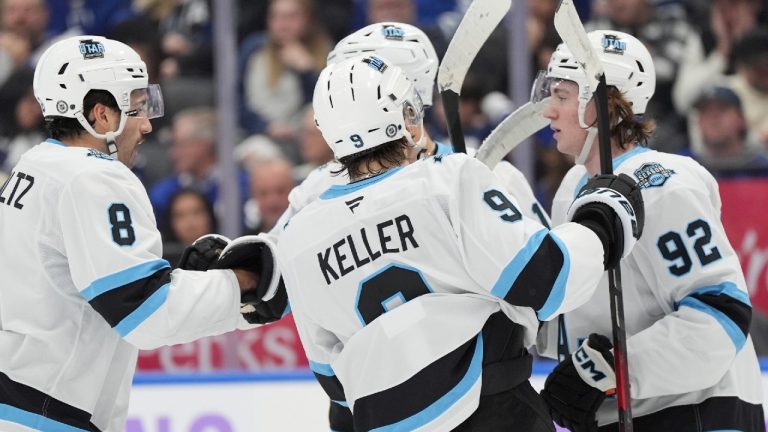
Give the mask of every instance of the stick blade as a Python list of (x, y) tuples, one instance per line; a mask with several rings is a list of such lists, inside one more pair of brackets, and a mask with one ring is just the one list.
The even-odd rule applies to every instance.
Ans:
[(471, 64), (482, 46), (499, 23), (510, 9), (513, 0), (474, 0), (467, 10), (450, 42), (439, 68), (437, 81), (440, 91), (453, 90), (456, 94), (460, 94), (463, 81)]
[(476, 154), (476, 158), (487, 166), (492, 169), (510, 152), (526, 139), (550, 123), (543, 115), (543, 110), (549, 102), (549, 97), (537, 102), (529, 102), (520, 107), (506, 117), (485, 139)]
[(572, 0), (561, 0), (555, 13), (554, 20), (555, 27), (558, 34), (585, 71), (585, 73), (589, 79), (589, 90), (591, 94), (596, 90), (599, 78), (603, 73), (602, 65), (590, 42), (574, 4)]

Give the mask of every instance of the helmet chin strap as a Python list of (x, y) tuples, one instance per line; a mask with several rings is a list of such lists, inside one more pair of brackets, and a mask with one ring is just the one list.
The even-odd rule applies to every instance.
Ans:
[(405, 137), (408, 142), (417, 152), (417, 160), (422, 158), (426, 154), (425, 135), (424, 127), (422, 122), (419, 126), (421, 130), (420, 139), (416, 142), (414, 141), (412, 135), (409, 133), (405, 134)]
[(582, 149), (574, 162), (579, 165), (584, 165), (591, 149), (594, 143), (598, 130), (596, 127), (588, 127), (587, 130), (587, 135)]
[(120, 122), (117, 130), (104, 133), (103, 135), (96, 132), (81, 112), (76, 113), (75, 116), (78, 121), (81, 125), (89, 134), (98, 139), (104, 140), (106, 142), (107, 150), (110, 156), (115, 156), (118, 151), (116, 139), (122, 132), (126, 124), (127, 116), (121, 111), (120, 116), (121, 114)]

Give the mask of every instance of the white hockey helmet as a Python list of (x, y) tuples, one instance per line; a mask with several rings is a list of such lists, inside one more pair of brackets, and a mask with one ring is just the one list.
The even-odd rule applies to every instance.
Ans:
[[(146, 65), (135, 51), (124, 43), (98, 36), (76, 36), (64, 39), (51, 45), (42, 55), (35, 70), (33, 84), (34, 94), (42, 109), (43, 117), (58, 117), (75, 118), (93, 136), (111, 141), (122, 132), (127, 116), (138, 116), (150, 118), (162, 117), (164, 109), (162, 95), (157, 84), (149, 85)], [(103, 135), (96, 133), (85, 118), (83, 111), (83, 99), (90, 90), (103, 90), (109, 92), (114, 98), (121, 112), (121, 120), (118, 129)], [(131, 107), (138, 100), (140, 105)]]
[(412, 25), (395, 22), (383, 22), (369, 25), (349, 35), (340, 41), (328, 55), (327, 63), (331, 64), (361, 55), (378, 55), (388, 59), (395, 65), (403, 69), (408, 79), (412, 81), (423, 102), (427, 106), (431, 106), (433, 102), (433, 92), (435, 79), (438, 71), (438, 58), (432, 43), (423, 31)]
[[(611, 30), (595, 30), (588, 33), (588, 37), (603, 67), (607, 85), (616, 87), (631, 105), (635, 115), (645, 114), (648, 102), (655, 92), (656, 78), (653, 61), (650, 53), (643, 43), (630, 34)], [(552, 55), (547, 70), (540, 73), (533, 86), (531, 99), (536, 103), (550, 94), (550, 87), (554, 80), (571, 80), (579, 86), (579, 101), (578, 114), (580, 126), (585, 129), (591, 129), (585, 146), (577, 159), (577, 163), (583, 163), (594, 140), (596, 129), (589, 126), (584, 119), (587, 104), (591, 100), (594, 89), (589, 89), (589, 83), (584, 70), (565, 43), (561, 43)]]
[(360, 56), (329, 65), (321, 72), (314, 91), (313, 102), (316, 123), (326, 141), (332, 149), (337, 159), (368, 150), (383, 144), (403, 138), (419, 149), (423, 147), (424, 133), (418, 143), (414, 143), (412, 136), (406, 129), (407, 125), (423, 127), (423, 106), (420, 97), (402, 69), (389, 60), (377, 55)]

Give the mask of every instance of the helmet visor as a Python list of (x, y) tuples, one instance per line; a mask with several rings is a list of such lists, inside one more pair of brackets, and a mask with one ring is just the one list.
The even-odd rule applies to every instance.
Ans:
[(550, 96), (552, 84), (558, 79), (547, 76), (547, 71), (543, 70), (540, 70), (537, 75), (532, 86), (530, 99), (532, 103), (536, 103), (540, 102), (546, 98)]
[(140, 117), (150, 119), (158, 118), (164, 116), (164, 105), (162, 93), (159, 84), (150, 84), (147, 88), (135, 89), (131, 93), (131, 103), (130, 108), (125, 114), (131, 117)]

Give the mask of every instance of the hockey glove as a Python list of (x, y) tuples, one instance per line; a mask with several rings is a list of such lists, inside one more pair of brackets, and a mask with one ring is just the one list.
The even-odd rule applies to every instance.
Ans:
[(228, 245), (231, 240), (224, 236), (216, 234), (209, 234), (201, 237), (185, 248), (176, 268), (185, 270), (206, 271), (216, 261), (224, 248)]
[(540, 394), (549, 407), (553, 419), (557, 424), (574, 432), (597, 432), (596, 412), (606, 397), (615, 393), (616, 382), (613, 366), (614, 361), (611, 342), (604, 336), (597, 334), (591, 334), (587, 340), (569, 358), (557, 365), (551, 374), (547, 377), (544, 388)]
[(570, 207), (567, 214), (567, 220), (581, 224), (590, 229), (597, 234), (603, 244), (604, 252), (604, 265), (606, 270), (614, 268), (618, 265), (620, 259), (628, 255), (640, 237), (644, 224), (644, 204), (640, 189), (632, 178), (623, 173), (618, 176), (612, 175), (599, 175), (588, 180)]
[(261, 236), (243, 236), (232, 241), (222, 252), (218, 259), (211, 268), (216, 269), (243, 269), (258, 275), (257, 287), (241, 294), (241, 313), (250, 324), (263, 324), (279, 320), (286, 311), (288, 298), (283, 281), (275, 267), (274, 256), (275, 252), (274, 247), (269, 240)]

